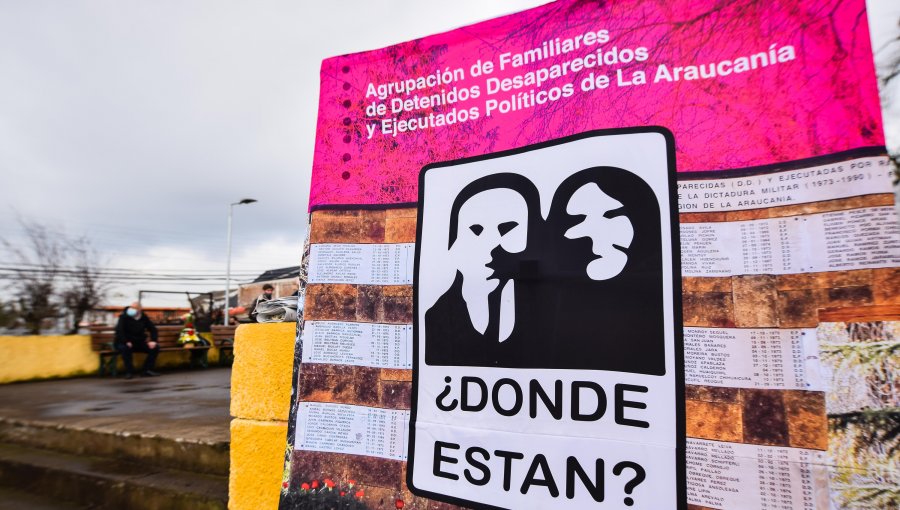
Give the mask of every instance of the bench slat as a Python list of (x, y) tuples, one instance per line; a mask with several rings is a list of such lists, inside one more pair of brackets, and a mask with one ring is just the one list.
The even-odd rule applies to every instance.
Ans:
[[(207, 367), (207, 354), (211, 346), (194, 345), (186, 346), (178, 342), (183, 325), (157, 325), (159, 351), (171, 352), (180, 351), (186, 351), (191, 353), (191, 364), (192, 368), (196, 363), (203, 367)], [(109, 345), (115, 341), (115, 326), (92, 326), (88, 328), (91, 333), (91, 349), (100, 356), (100, 375), (102, 376), (106, 370), (110, 370), (112, 374), (116, 375), (116, 369), (114, 365), (119, 354), (118, 350), (110, 350)]]
[[(211, 346), (200, 346), (190, 347), (172, 346), (166, 347), (160, 346), (160, 352), (164, 351), (168, 352), (173, 351), (209, 350)], [(99, 354), (106, 354), (119, 353), (115, 350), (104, 349), (95, 351)]]
[[(183, 326), (157, 326), (158, 332), (158, 337), (157, 342), (162, 350), (171, 350), (184, 349), (183, 345), (178, 342)], [(115, 334), (114, 327), (106, 326), (101, 327), (91, 326), (91, 342), (92, 350), (99, 352), (110, 351), (106, 344), (112, 344), (115, 340)], [(195, 347), (196, 349), (207, 348), (209, 347)], [(147, 339), (149, 342), (149, 334)]]

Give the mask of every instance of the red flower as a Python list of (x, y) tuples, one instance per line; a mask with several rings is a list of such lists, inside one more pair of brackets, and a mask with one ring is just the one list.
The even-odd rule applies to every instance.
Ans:
[(323, 483), (330, 489), (334, 487), (335, 485), (335, 483), (330, 479), (327, 478), (323, 480)]
[(403, 500), (401, 499), (397, 499), (395, 502), (395, 508), (399, 510), (400, 509), (404, 508), (405, 504)]
[(351, 488), (356, 485), (356, 481), (352, 479), (351, 479), (347, 481), (349, 482), (348, 483)]
[(346, 495), (346, 492), (344, 491), (340, 491), (340, 496), (342, 497)]
[(304, 482), (301, 486), (301, 489), (306, 491), (310, 490), (310, 486), (309, 484)]
[(355, 493), (355, 497), (360, 498), (361, 498), (364, 496), (364, 492), (363, 490), (359, 490)]
[(288, 482), (283, 482), (283, 485), (282, 483), (283, 488), (288, 488), (289, 484)]
[(320, 485), (318, 480), (314, 480), (311, 482), (311, 486), (313, 489), (317, 489)]

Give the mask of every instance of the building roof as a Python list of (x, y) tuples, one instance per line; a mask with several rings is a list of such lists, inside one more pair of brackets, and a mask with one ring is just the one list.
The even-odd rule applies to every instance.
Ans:
[[(176, 312), (181, 311), (186, 312), (191, 310), (190, 307), (184, 306), (142, 306), (141, 309), (147, 312), (154, 311), (174, 311)], [(125, 304), (126, 305), (108, 306), (99, 306), (94, 308), (93, 310), (100, 311), (107, 311), (120, 312), (131, 305)]]
[(296, 266), (293, 266), (277, 269), (268, 270), (259, 275), (252, 283), (256, 283), (270, 281), (294, 278), (300, 277), (300, 265)]

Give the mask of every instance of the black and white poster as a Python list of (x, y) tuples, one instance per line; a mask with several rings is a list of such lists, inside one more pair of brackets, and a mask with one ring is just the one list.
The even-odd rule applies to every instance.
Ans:
[(421, 172), (414, 298), (414, 380), (408, 484), (418, 494), (466, 506), (510, 508), (613, 508), (658, 509), (684, 507), (684, 459), (683, 378), (678, 230), (673, 197), (675, 168), (673, 138), (661, 128), (593, 132), (497, 154), (426, 166)]

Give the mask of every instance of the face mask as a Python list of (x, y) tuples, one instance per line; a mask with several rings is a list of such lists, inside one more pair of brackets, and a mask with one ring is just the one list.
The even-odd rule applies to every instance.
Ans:
[(137, 311), (136, 309), (132, 308), (128, 308), (126, 312), (128, 316), (132, 317), (136, 317), (138, 312)]

